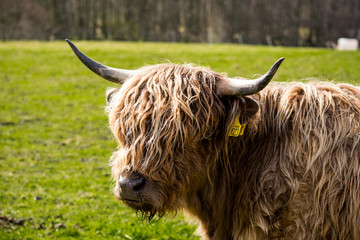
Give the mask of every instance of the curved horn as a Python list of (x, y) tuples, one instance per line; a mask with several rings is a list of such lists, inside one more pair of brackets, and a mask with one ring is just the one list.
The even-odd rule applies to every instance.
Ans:
[(124, 80), (129, 77), (129, 75), (133, 74), (137, 71), (135, 70), (127, 70), (114, 68), (103, 65), (91, 59), (81, 52), (70, 40), (66, 39), (65, 40), (70, 46), (75, 54), (84, 65), (85, 65), (91, 70), (98, 75), (104, 78), (105, 79), (115, 83), (123, 83)]
[(263, 89), (271, 80), (282, 62), (283, 62), (284, 58), (283, 57), (276, 61), (275, 63), (266, 74), (257, 79), (249, 80), (230, 78), (228, 78), (224, 81), (218, 83), (217, 86), (217, 94), (220, 95), (243, 95), (241, 96), (250, 95), (256, 93)]

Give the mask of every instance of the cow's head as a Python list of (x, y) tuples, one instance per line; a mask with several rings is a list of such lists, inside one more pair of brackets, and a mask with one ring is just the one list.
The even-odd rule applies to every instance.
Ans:
[(116, 181), (115, 196), (131, 207), (144, 213), (147, 217), (152, 218), (157, 212), (160, 216), (169, 211), (173, 211), (184, 206), (184, 200), (189, 192), (193, 192), (200, 188), (207, 179), (211, 167), (223, 157), (224, 150), (232, 124), (237, 116), (242, 123), (251, 118), (258, 110), (258, 104), (250, 97), (245, 97), (256, 93), (262, 89), (268, 84), (283, 60), (279, 59), (265, 75), (255, 80), (233, 79), (205, 68), (191, 65), (177, 65), (169, 63), (146, 67), (135, 70), (126, 70), (107, 67), (90, 59), (79, 51), (71, 42), (67, 40), (77, 56), (87, 67), (105, 79), (121, 84), (122, 86), (108, 91), (107, 98), (110, 126), (120, 145), (118, 150), (112, 155), (112, 169), (114, 180)]

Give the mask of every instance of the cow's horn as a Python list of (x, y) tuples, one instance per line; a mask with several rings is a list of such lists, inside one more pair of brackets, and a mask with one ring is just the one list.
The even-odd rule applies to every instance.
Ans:
[(283, 62), (284, 58), (280, 58), (270, 69), (268, 72), (259, 78), (258, 79), (248, 80), (232, 78), (228, 78), (223, 81), (218, 82), (217, 85), (217, 94), (220, 95), (243, 95), (241, 96), (250, 95), (256, 93), (263, 89), (271, 80), (282, 62)]
[(137, 71), (135, 70), (127, 70), (114, 68), (103, 65), (91, 59), (81, 52), (70, 40), (66, 39), (65, 40), (70, 46), (75, 54), (80, 60), (86, 66), (95, 73), (109, 81), (116, 83), (123, 83), (124, 80)]

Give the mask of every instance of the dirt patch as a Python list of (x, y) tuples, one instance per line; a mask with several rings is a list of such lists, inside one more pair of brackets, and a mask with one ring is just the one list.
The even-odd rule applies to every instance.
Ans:
[(0, 227), (4, 227), (17, 226), (22, 226), (24, 225), (26, 221), (31, 221), (32, 219), (33, 218), (21, 219), (17, 219), (5, 216), (0, 216)]

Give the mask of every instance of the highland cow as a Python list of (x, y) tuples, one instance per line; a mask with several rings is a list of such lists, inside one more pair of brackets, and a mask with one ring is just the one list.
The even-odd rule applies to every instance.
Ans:
[(265, 76), (253, 80), (233, 79), (205, 68), (189, 65), (163, 64), (144, 67), (137, 70), (124, 70), (107, 67), (88, 58), (68, 41), (75, 53), (86, 66), (104, 78), (123, 85), (108, 92), (107, 97), (110, 126), (120, 146), (111, 159), (113, 176), (116, 183), (115, 196), (133, 209), (141, 212), (150, 219), (156, 215), (161, 216), (169, 212), (184, 210), (200, 222), (199, 232), (206, 239), (360, 239), (360, 89), (349, 84), (315, 83), (274, 83), (265, 88), (275, 73), (283, 59), (278, 60)]

